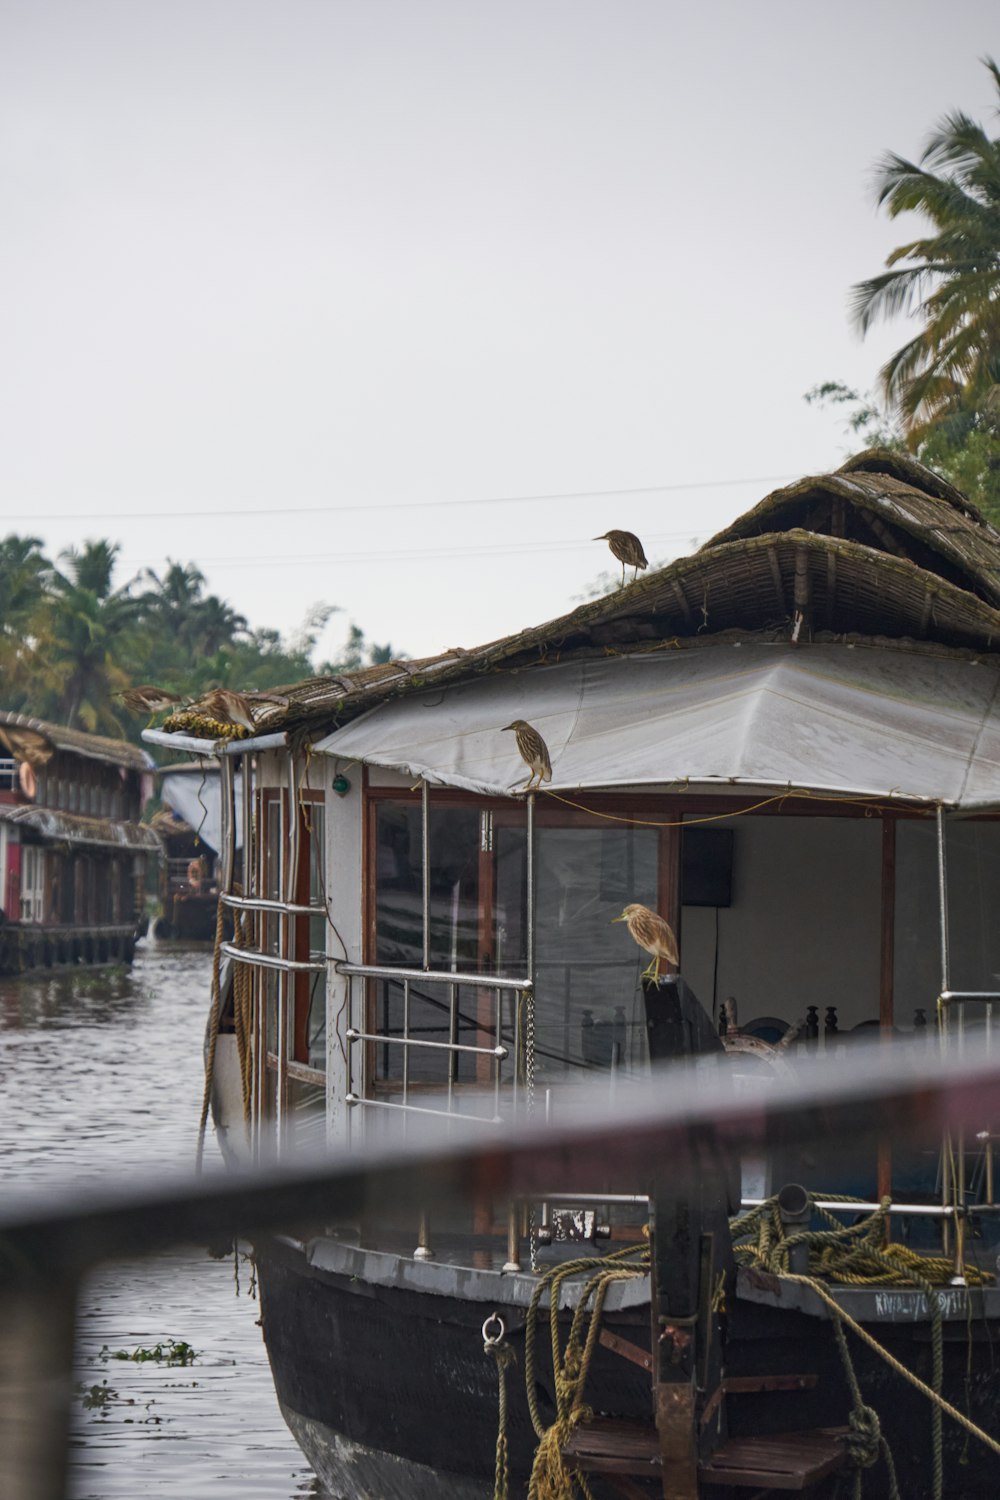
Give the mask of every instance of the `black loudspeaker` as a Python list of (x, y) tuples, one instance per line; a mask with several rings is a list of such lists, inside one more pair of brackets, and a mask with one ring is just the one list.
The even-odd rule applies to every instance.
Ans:
[(681, 906), (730, 907), (732, 899), (732, 879), (734, 834), (732, 830), (684, 828), (682, 832), (681, 861)]

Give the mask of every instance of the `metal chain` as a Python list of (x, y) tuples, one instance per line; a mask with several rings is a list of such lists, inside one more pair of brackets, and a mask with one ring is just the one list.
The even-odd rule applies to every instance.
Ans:
[[(525, 1023), (525, 1076), (526, 1112), (529, 1122), (534, 1119), (535, 1090), (535, 1031), (534, 990), (526, 996)], [(529, 1206), (528, 1228), (529, 1232), (529, 1259), (532, 1272), (537, 1272), (539, 1268), (537, 1260), (538, 1240), (535, 1207), (533, 1203)]]

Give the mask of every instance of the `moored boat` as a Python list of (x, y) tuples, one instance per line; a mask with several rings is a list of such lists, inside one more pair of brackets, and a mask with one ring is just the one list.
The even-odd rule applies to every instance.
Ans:
[[(222, 896), (237, 928), (220, 950), (234, 977), (212, 1047), (216, 1119), (228, 1151), (267, 1157), (319, 1136), (340, 1152), (423, 1124), (486, 1138), (507, 1120), (555, 1118), (582, 1089), (619, 1099), (669, 1057), (743, 1090), (778, 1090), (816, 1055), (848, 1073), (873, 1035), (887, 1060), (992, 1048), (1000, 963), (1000, 581), (1000, 536), (955, 490), (904, 456), (874, 452), (776, 493), (696, 553), (561, 618), (483, 647), (291, 688), (250, 741), (183, 746), (219, 756), (226, 821)], [(994, 1494), (1000, 1413), (991, 1352), (998, 1325), (992, 1119), (986, 1106), (975, 1131), (930, 1138), (914, 1118), (864, 1152), (850, 1134), (817, 1132), (720, 1151), (701, 1131), (686, 1157), (626, 1170), (613, 1160), (567, 1163), (567, 1179), (513, 1204), (482, 1191), (460, 1211), (399, 1222), (384, 1203), (377, 1214), (257, 1245), (264, 1333), (284, 1414), (321, 1478), (337, 1494), (487, 1496), (499, 1482), (498, 1445), (519, 1483), (541, 1462), (567, 1487), (574, 1473), (601, 1474), (616, 1491), (690, 1497), (818, 1488), (859, 1465), (866, 1495), (890, 1494), (884, 1438), (907, 1500)], [(678, 937), (680, 974), (640, 976), (648, 956), (614, 920), (633, 901), (662, 914)], [(530, 724), (548, 747), (552, 777), (530, 792), (507, 725)], [(248, 873), (238, 891), (233, 877), (237, 779)], [(596, 1322), (573, 1318), (595, 1276)]]
[(144, 751), (125, 742), (70, 729), (17, 713), (0, 712), (0, 973), (20, 973), (26, 969), (65, 964), (130, 962), (143, 915), (147, 860), (160, 856), (161, 846), (153, 830), (139, 823), (153, 762)]

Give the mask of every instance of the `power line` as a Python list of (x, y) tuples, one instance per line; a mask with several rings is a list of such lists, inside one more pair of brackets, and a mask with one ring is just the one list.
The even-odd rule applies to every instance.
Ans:
[[(199, 558), (197, 566), (220, 569), (291, 564), (352, 565), (362, 563), (418, 562), (437, 559), (458, 559), (578, 551), (594, 547), (592, 541), (567, 541), (547, 543), (478, 544), (466, 546), (422, 549), (376, 550), (361, 552), (322, 554), (269, 554), (265, 556), (237, 556)], [(684, 538), (696, 547), (703, 538), (688, 531), (645, 537), (648, 544)], [(148, 559), (123, 558), (119, 565), (126, 568), (145, 566), (162, 560), (158, 558)]]
[(34, 522), (153, 521), (169, 519), (227, 518), (235, 521), (270, 515), (325, 515), (396, 510), (413, 510), (491, 505), (508, 505), (672, 493), (743, 485), (778, 484), (795, 476), (786, 475), (762, 476), (664, 484), (640, 487), (547, 493), (529, 495), (482, 497), (453, 500), (404, 501), (315, 506), (275, 506), (250, 509), (210, 509), (120, 512), (53, 513), (23, 512), (8, 513), (6, 519)]

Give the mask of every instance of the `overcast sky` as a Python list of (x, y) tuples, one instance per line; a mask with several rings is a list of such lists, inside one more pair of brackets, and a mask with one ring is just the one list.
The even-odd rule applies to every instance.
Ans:
[(4, 530), (40, 535), (51, 552), (99, 535), (121, 541), (121, 583), (143, 568), (190, 561), (254, 624), (293, 630), (316, 600), (342, 607), (320, 648), (333, 651), (349, 620), (412, 655), (479, 642), (564, 611), (612, 561), (592, 536), (613, 526), (635, 530), (658, 560), (684, 553), (781, 482), (837, 465), (849, 447), (837, 415), (806, 406), (802, 393), (827, 377), (867, 387), (906, 329), (888, 324), (862, 344), (847, 323), (847, 295), (909, 231), (872, 207), (871, 167), (886, 148), (916, 155), (935, 120), (959, 106), (1000, 131), (983, 53), (1000, 54), (997, 0), (838, 0), (707, 0), (2, 0), (0, 4), (0, 472)]

